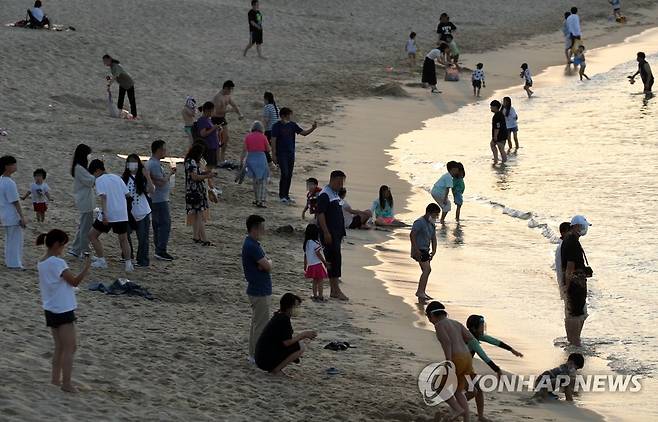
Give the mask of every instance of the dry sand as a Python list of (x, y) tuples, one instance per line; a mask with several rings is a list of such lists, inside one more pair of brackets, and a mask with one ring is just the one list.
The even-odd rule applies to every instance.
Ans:
[[(154, 262), (152, 268), (130, 276), (160, 298), (156, 301), (106, 296), (81, 289), (79, 293), (79, 345), (74, 376), (82, 393), (71, 397), (48, 385), (52, 341), (42, 319), (35, 266), (41, 252), (30, 245), (38, 233), (56, 226), (73, 233), (78, 216), (73, 206), (68, 168), (74, 146), (83, 141), (106, 159), (110, 171), (121, 172), (122, 163), (115, 154), (135, 152), (148, 156), (148, 144), (157, 137), (167, 140), (173, 153), (182, 154), (186, 145), (178, 115), (186, 94), (195, 95), (200, 102), (212, 97), (225, 78), (237, 81), (236, 99), (249, 121), (259, 117), (263, 90), (273, 90), (280, 105), (292, 106), (302, 125), (321, 115), (324, 127), (300, 144), (298, 180), (312, 173), (323, 180), (328, 170), (318, 166), (344, 166), (350, 172), (351, 204), (365, 208), (373, 195), (366, 189), (385, 177), (405, 191), (391, 173), (381, 173), (388, 159), (381, 153), (396, 133), (413, 128), (435, 110), (423, 103), (375, 117), (364, 112), (358, 127), (330, 115), (339, 99), (370, 95), (374, 86), (406, 76), (398, 73), (402, 46), (410, 29), (419, 33), (420, 52), (432, 45), (439, 9), (426, 1), (364, 3), (356, 0), (263, 2), (267, 61), (240, 55), (246, 39), (246, 1), (195, 1), (85, 2), (77, 0), (65, 3), (45, 2), (44, 9), (54, 22), (77, 28), (75, 32), (41, 32), (1, 27), (0, 126), (9, 130), (9, 137), (0, 138), (0, 153), (16, 155), (20, 164), (15, 179), (22, 190), (29, 186), (32, 170), (41, 165), (49, 171), (48, 181), (55, 199), (44, 225), (31, 224), (26, 232), (25, 273), (0, 270), (2, 335), (0, 346), (0, 420), (41, 420), (47, 417), (63, 420), (430, 420), (435, 410), (425, 407), (416, 389), (415, 369), (429, 358), (424, 352), (438, 345), (408, 328), (400, 301), (387, 295), (360, 266), (374, 261), (356, 244), (370, 240), (362, 233), (348, 244), (346, 291), (354, 298), (348, 305), (306, 303), (304, 316), (295, 322), (296, 329), (315, 328), (321, 333), (290, 380), (273, 379), (250, 366), (245, 359), (249, 316), (239, 255), (245, 217), (253, 212), (249, 187), (232, 185), (232, 173), (221, 172), (225, 196), (213, 210), (208, 232), (217, 247), (204, 250), (191, 242), (191, 230), (184, 225), (183, 184), (180, 175), (172, 201), (173, 230), (170, 250), (178, 259), (173, 263)], [(530, 35), (557, 29), (567, 3), (538, 2), (529, 8), (523, 0), (487, 2), (487, 12), (477, 0), (443, 2), (458, 27), (461, 50), (490, 50), (524, 39), (519, 51), (542, 45), (540, 41), (527, 42)], [(264, 244), (275, 262), (273, 301), (288, 290), (308, 297), (311, 288), (302, 278), (300, 210), (275, 205), (263, 212), (269, 228)], [(119, 58), (136, 81), (137, 100), (142, 120), (134, 123), (107, 117), (101, 56), (107, 52)], [(490, 414), (503, 421), (528, 419), (582, 420), (586, 415), (554, 415), (508, 396), (489, 401)], [(651, 1), (624, 1), (630, 25), (609, 35), (613, 41), (654, 21), (628, 9)], [(121, 275), (115, 241), (105, 237), (111, 269), (93, 272), (90, 280), (108, 282)], [(580, 1), (587, 38), (591, 20), (604, 20), (609, 6), (600, 0)], [(4, 1), (0, 21), (8, 23), (21, 18), (29, 2)], [(451, 110), (469, 99), (458, 90), (436, 103), (440, 112)], [(359, 347), (343, 353), (325, 351), (320, 346), (333, 339), (347, 340)], [(488, 64), (491, 88), (517, 82), (495, 74), (508, 72)], [(232, 140), (238, 141), (247, 125), (231, 117)], [(274, 229), (291, 223), (296, 229), (294, 234), (277, 234)], [(554, 34), (543, 39), (553, 50), (562, 43)], [(342, 374), (330, 378), (323, 371), (334, 365)], [(356, 177), (358, 167), (369, 170), (370, 179)], [(341, 162), (339, 152), (359, 161)], [(518, 59), (505, 59), (516, 70)], [(236, 141), (228, 156), (237, 157)], [(378, 122), (376, 129), (362, 123)]]

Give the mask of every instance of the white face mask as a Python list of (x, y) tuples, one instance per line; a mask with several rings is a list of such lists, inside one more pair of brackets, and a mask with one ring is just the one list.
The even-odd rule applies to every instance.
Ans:
[(138, 169), (138, 163), (133, 162), (129, 162), (128, 164), (127, 162), (127, 169), (132, 172), (135, 173)]
[(437, 219), (435, 218), (437, 217), (429, 217), (429, 220), (432, 224), (436, 224)]
[(580, 225), (579, 236), (582, 237), (586, 235), (588, 231), (588, 226), (584, 225)]
[(296, 307), (293, 307), (291, 314), (292, 317), (299, 317), (301, 313), (301, 310), (299, 306), (294, 306)]

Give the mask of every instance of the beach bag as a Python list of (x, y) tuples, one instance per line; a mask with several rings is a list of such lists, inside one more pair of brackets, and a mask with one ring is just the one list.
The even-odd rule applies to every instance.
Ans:
[(444, 80), (447, 81), (451, 81), (455, 82), (459, 81), (459, 70), (457, 66), (451, 66), (446, 68)]

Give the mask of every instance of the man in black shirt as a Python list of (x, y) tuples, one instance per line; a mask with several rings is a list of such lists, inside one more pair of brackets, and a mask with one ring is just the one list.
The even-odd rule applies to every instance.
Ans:
[(490, 144), (494, 160), (494, 165), (498, 163), (498, 151), (500, 151), (502, 162), (504, 164), (507, 160), (507, 155), (505, 151), (505, 145), (508, 135), (505, 116), (501, 110), (501, 102), (495, 100), (490, 103), (490, 109), (492, 113), (494, 113), (492, 120), (492, 136)]
[(449, 16), (445, 13), (440, 14), (440, 21), (437, 27), (437, 33), (439, 36), (439, 42), (443, 41), (447, 42), (448, 36), (454, 36), (454, 32), (456, 31), (457, 27), (450, 21)]
[(299, 359), (305, 350), (303, 340), (311, 340), (317, 337), (316, 331), (305, 331), (293, 337), (291, 317), (297, 316), (301, 301), (299, 297), (290, 293), (285, 293), (280, 300), (280, 310), (276, 312), (263, 330), (257, 342), (255, 354), (255, 362), (258, 367), (275, 375), (283, 374), (282, 370), (288, 365), (293, 362), (299, 363)]
[(635, 81), (635, 77), (639, 74), (643, 83), (644, 87), (644, 92), (647, 97), (652, 96), (652, 89), (654, 82), (654, 77), (652, 73), (651, 68), (649, 64), (646, 60), (646, 56), (644, 52), (637, 52), (638, 71), (636, 73), (629, 77), (630, 82), (632, 85)]
[(569, 343), (576, 346), (581, 346), (581, 334), (587, 314), (586, 304), (587, 290), (587, 278), (591, 275), (586, 264), (586, 258), (579, 239), (587, 234), (588, 229), (591, 225), (584, 216), (578, 215), (572, 218), (570, 230), (565, 237), (561, 246), (561, 254), (562, 268), (564, 274), (566, 310), (565, 321), (565, 327)]
[(321, 234), (321, 239), (324, 249), (325, 257), (329, 265), (328, 272), (330, 283), (331, 297), (342, 300), (348, 300), (348, 298), (341, 290), (339, 286), (339, 280), (341, 276), (342, 257), (341, 250), (341, 244), (342, 240), (346, 234), (343, 214), (339, 192), (343, 188), (346, 176), (341, 170), (336, 170), (331, 173), (329, 185), (325, 186), (319, 195), (317, 201), (317, 210), (316, 214)]
[(264, 58), (261, 52), (261, 46), (263, 43), (263, 36), (262, 15), (259, 9), (259, 0), (251, 0), (252, 9), (248, 13), (250, 38), (249, 43), (245, 49), (243, 55), (246, 56), (249, 49), (255, 45), (256, 45), (258, 55), (260, 58)]

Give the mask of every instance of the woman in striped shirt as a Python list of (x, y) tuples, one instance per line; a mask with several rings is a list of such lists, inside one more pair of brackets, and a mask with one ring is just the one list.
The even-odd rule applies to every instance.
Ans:
[(274, 99), (274, 95), (270, 92), (264, 92), (264, 103), (265, 103), (263, 111), (263, 123), (265, 130), (265, 134), (269, 142), (271, 139), (272, 126), (279, 121), (279, 109)]

